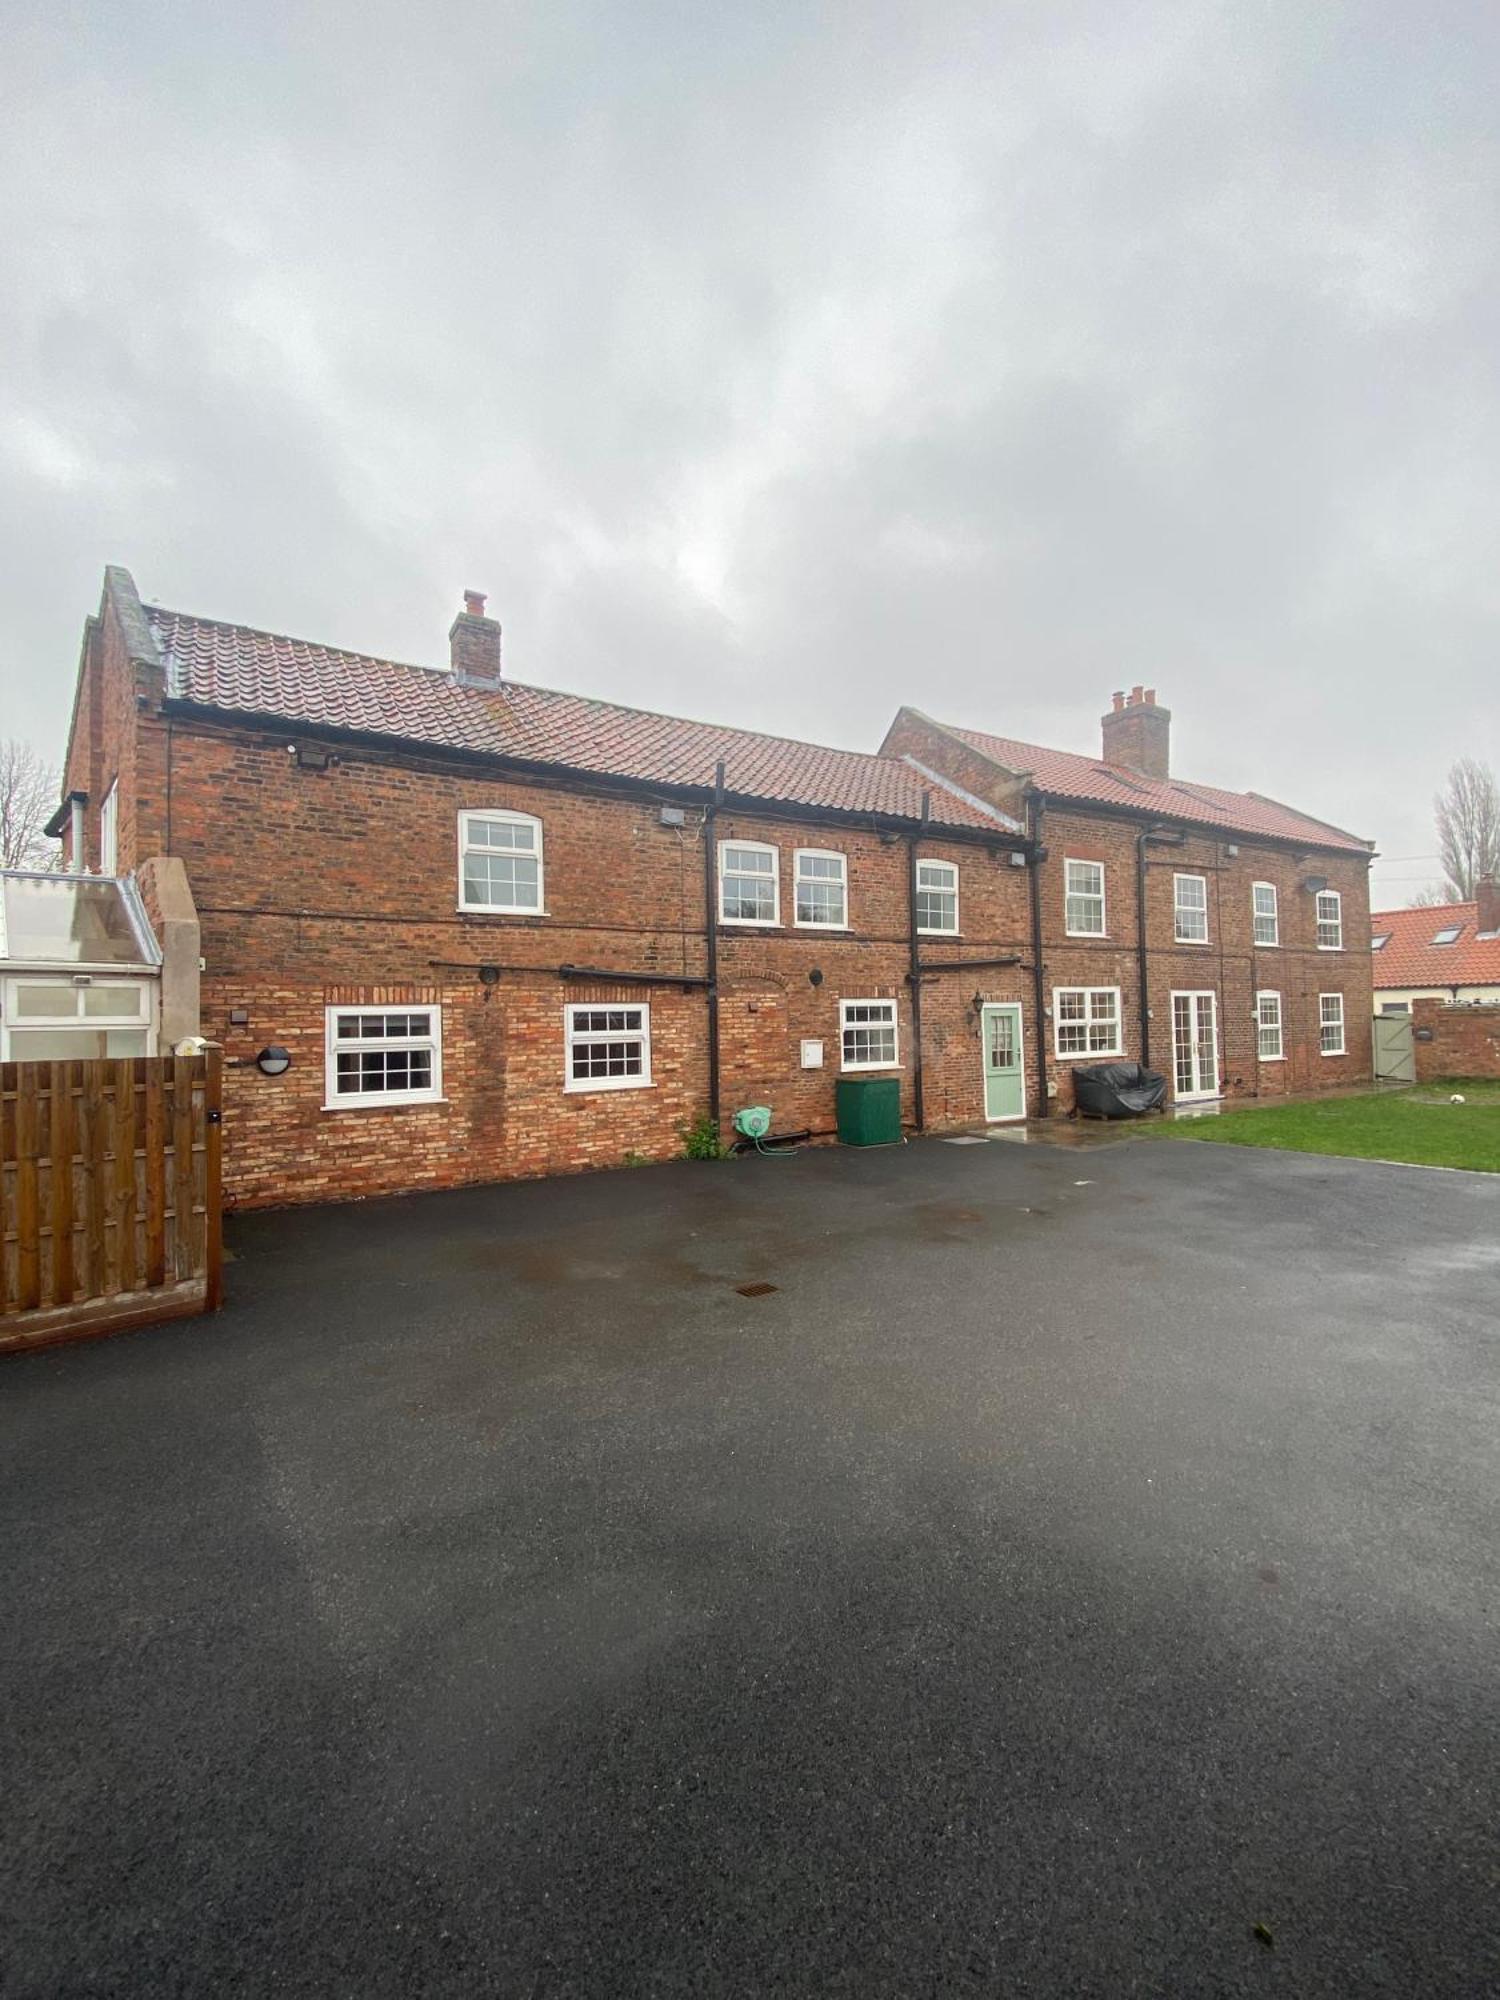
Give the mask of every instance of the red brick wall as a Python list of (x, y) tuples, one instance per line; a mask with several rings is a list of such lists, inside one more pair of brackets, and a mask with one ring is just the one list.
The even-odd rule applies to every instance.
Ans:
[[(1412, 1001), (1412, 1015), (1416, 1074), (1419, 1081), (1500, 1077), (1500, 1005), (1451, 1005), (1430, 997)], [(1430, 1033), (1430, 1039), (1423, 1039), (1423, 1031)]]
[[(1229, 1095), (1273, 1095), (1346, 1086), (1372, 1075), (1372, 988), (1368, 946), (1368, 870), (1362, 858), (1320, 855), (1303, 859), (1269, 845), (1189, 834), (1181, 846), (1148, 845), (1146, 893), (1151, 1064), (1172, 1074), (1172, 992), (1210, 990), (1216, 995), (1222, 1084)], [(1040, 867), (1047, 992), (1064, 985), (1120, 985), (1126, 1053), (1140, 1055), (1140, 1023), (1135, 823), (1102, 816), (1048, 810), (1040, 828), (1048, 859)], [(1107, 939), (1068, 937), (1065, 922), (1065, 861), (1070, 858), (1104, 863)], [(1174, 874), (1200, 874), (1207, 881), (1209, 944), (1176, 943)], [(1343, 895), (1343, 951), (1317, 949), (1314, 897), (1298, 885), (1309, 874), (1323, 875)], [(1260, 1062), (1252, 1009), (1259, 990), (1281, 993), (1285, 1059)], [(1277, 886), (1280, 945), (1258, 948), (1253, 941), (1252, 884), (1259, 880)], [(1346, 1055), (1327, 1058), (1320, 1053), (1319, 995), (1327, 991), (1344, 994)], [(1086, 1058), (1054, 1058), (1061, 1107), (1071, 1104), (1070, 1070)]]
[[(84, 819), (84, 867), (95, 871), (100, 865), (100, 813), (110, 786), (117, 786), (117, 866), (122, 874), (165, 849), (166, 729), (155, 712), (165, 688), (160, 670), (133, 660), (114, 593), (106, 585), (98, 615), (86, 624), (75, 713), (65, 768), (64, 792), (80, 790), (89, 794)], [(71, 835), (63, 845), (71, 866)]]
[[(702, 812), (692, 810), (682, 831), (661, 826), (659, 802), (462, 773), (446, 764), (346, 749), (326, 772), (302, 768), (286, 751), (291, 736), (177, 723), (172, 744), (172, 846), (187, 865), (203, 925), (205, 1033), (226, 1045), (225, 1180), (235, 1199), (252, 1204), (565, 1171), (679, 1153), (683, 1129), (707, 1107), (705, 992), (559, 980), (561, 963), (704, 976)], [(913, 1117), (906, 843), (866, 829), (724, 811), (718, 837), (769, 841), (780, 850), (781, 926), (719, 931), (723, 1114), (751, 1102), (770, 1104), (778, 1130), (833, 1130), (841, 998), (896, 998), (905, 1117)], [(445, 1105), (324, 1110), (324, 1007), (335, 1000), (398, 1004), (436, 992), (442, 1010)], [(1030, 1047), (1031, 979), (1020, 967), (932, 974), (924, 984), (925, 1111), (931, 1127), (976, 1122), (984, 1113), (975, 996), (1021, 1000)], [(457, 813), (496, 806), (534, 814), (543, 822), (545, 918), (461, 914), (457, 908)], [(959, 865), (961, 936), (923, 941), (924, 958), (955, 961), (1029, 952), (1027, 873), (976, 844), (933, 836), (919, 852)], [(648, 1089), (576, 1094), (564, 1092), (564, 1006), (599, 997), (651, 1006), (654, 1084)], [(801, 930), (792, 923), (794, 848), (838, 849), (848, 857), (850, 932)], [(281, 1080), (262, 1077), (252, 1059), (269, 1041), (290, 1049), (294, 1067)], [(802, 1039), (823, 1041), (822, 1069), (800, 1068)], [(478, 982), (481, 962), (505, 967), (496, 986)]]

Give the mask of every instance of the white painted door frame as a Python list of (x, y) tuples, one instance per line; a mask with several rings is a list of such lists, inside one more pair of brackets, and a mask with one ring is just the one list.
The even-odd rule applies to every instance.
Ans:
[[(1003, 1001), (982, 1003), (980, 1046), (986, 1123), (1023, 1122), (1026, 1117), (1026, 1099), (1024, 1011), (1020, 1002)], [(1020, 1106), (1016, 1111), (992, 1115), (989, 1108), (990, 1054), (989, 1022), (991, 1015), (1010, 1013), (1015, 1017), (1014, 1070), (1020, 1086)]]
[[(1216, 993), (1211, 989), (1172, 989), (1170, 996), (1172, 1021), (1173, 1093), (1175, 1102), (1201, 1102), (1221, 1096), (1219, 1076), (1219, 1044)], [(1184, 1048), (1184, 1026), (1188, 1032)]]

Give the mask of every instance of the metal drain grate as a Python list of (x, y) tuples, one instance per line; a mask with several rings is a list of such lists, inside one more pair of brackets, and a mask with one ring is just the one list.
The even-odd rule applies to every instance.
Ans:
[(738, 1294), (747, 1298), (760, 1297), (776, 1292), (778, 1288), (775, 1284), (763, 1281), (758, 1281), (736, 1287)]

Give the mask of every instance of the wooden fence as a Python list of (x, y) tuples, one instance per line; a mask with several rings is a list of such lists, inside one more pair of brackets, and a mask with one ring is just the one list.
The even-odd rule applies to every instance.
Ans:
[(215, 1309), (221, 1297), (221, 1055), (213, 1050), (198, 1056), (0, 1064), (0, 1353)]

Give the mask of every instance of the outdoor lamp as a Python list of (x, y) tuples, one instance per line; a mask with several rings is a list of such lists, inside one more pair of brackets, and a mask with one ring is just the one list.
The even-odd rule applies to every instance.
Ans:
[(287, 1049), (279, 1045), (268, 1045), (259, 1052), (255, 1059), (256, 1065), (263, 1074), (274, 1077), (281, 1076), (291, 1067), (291, 1056)]
[(1302, 887), (1305, 891), (1312, 894), (1319, 894), (1327, 888), (1328, 880), (1327, 876), (1311, 875), (1303, 879)]

